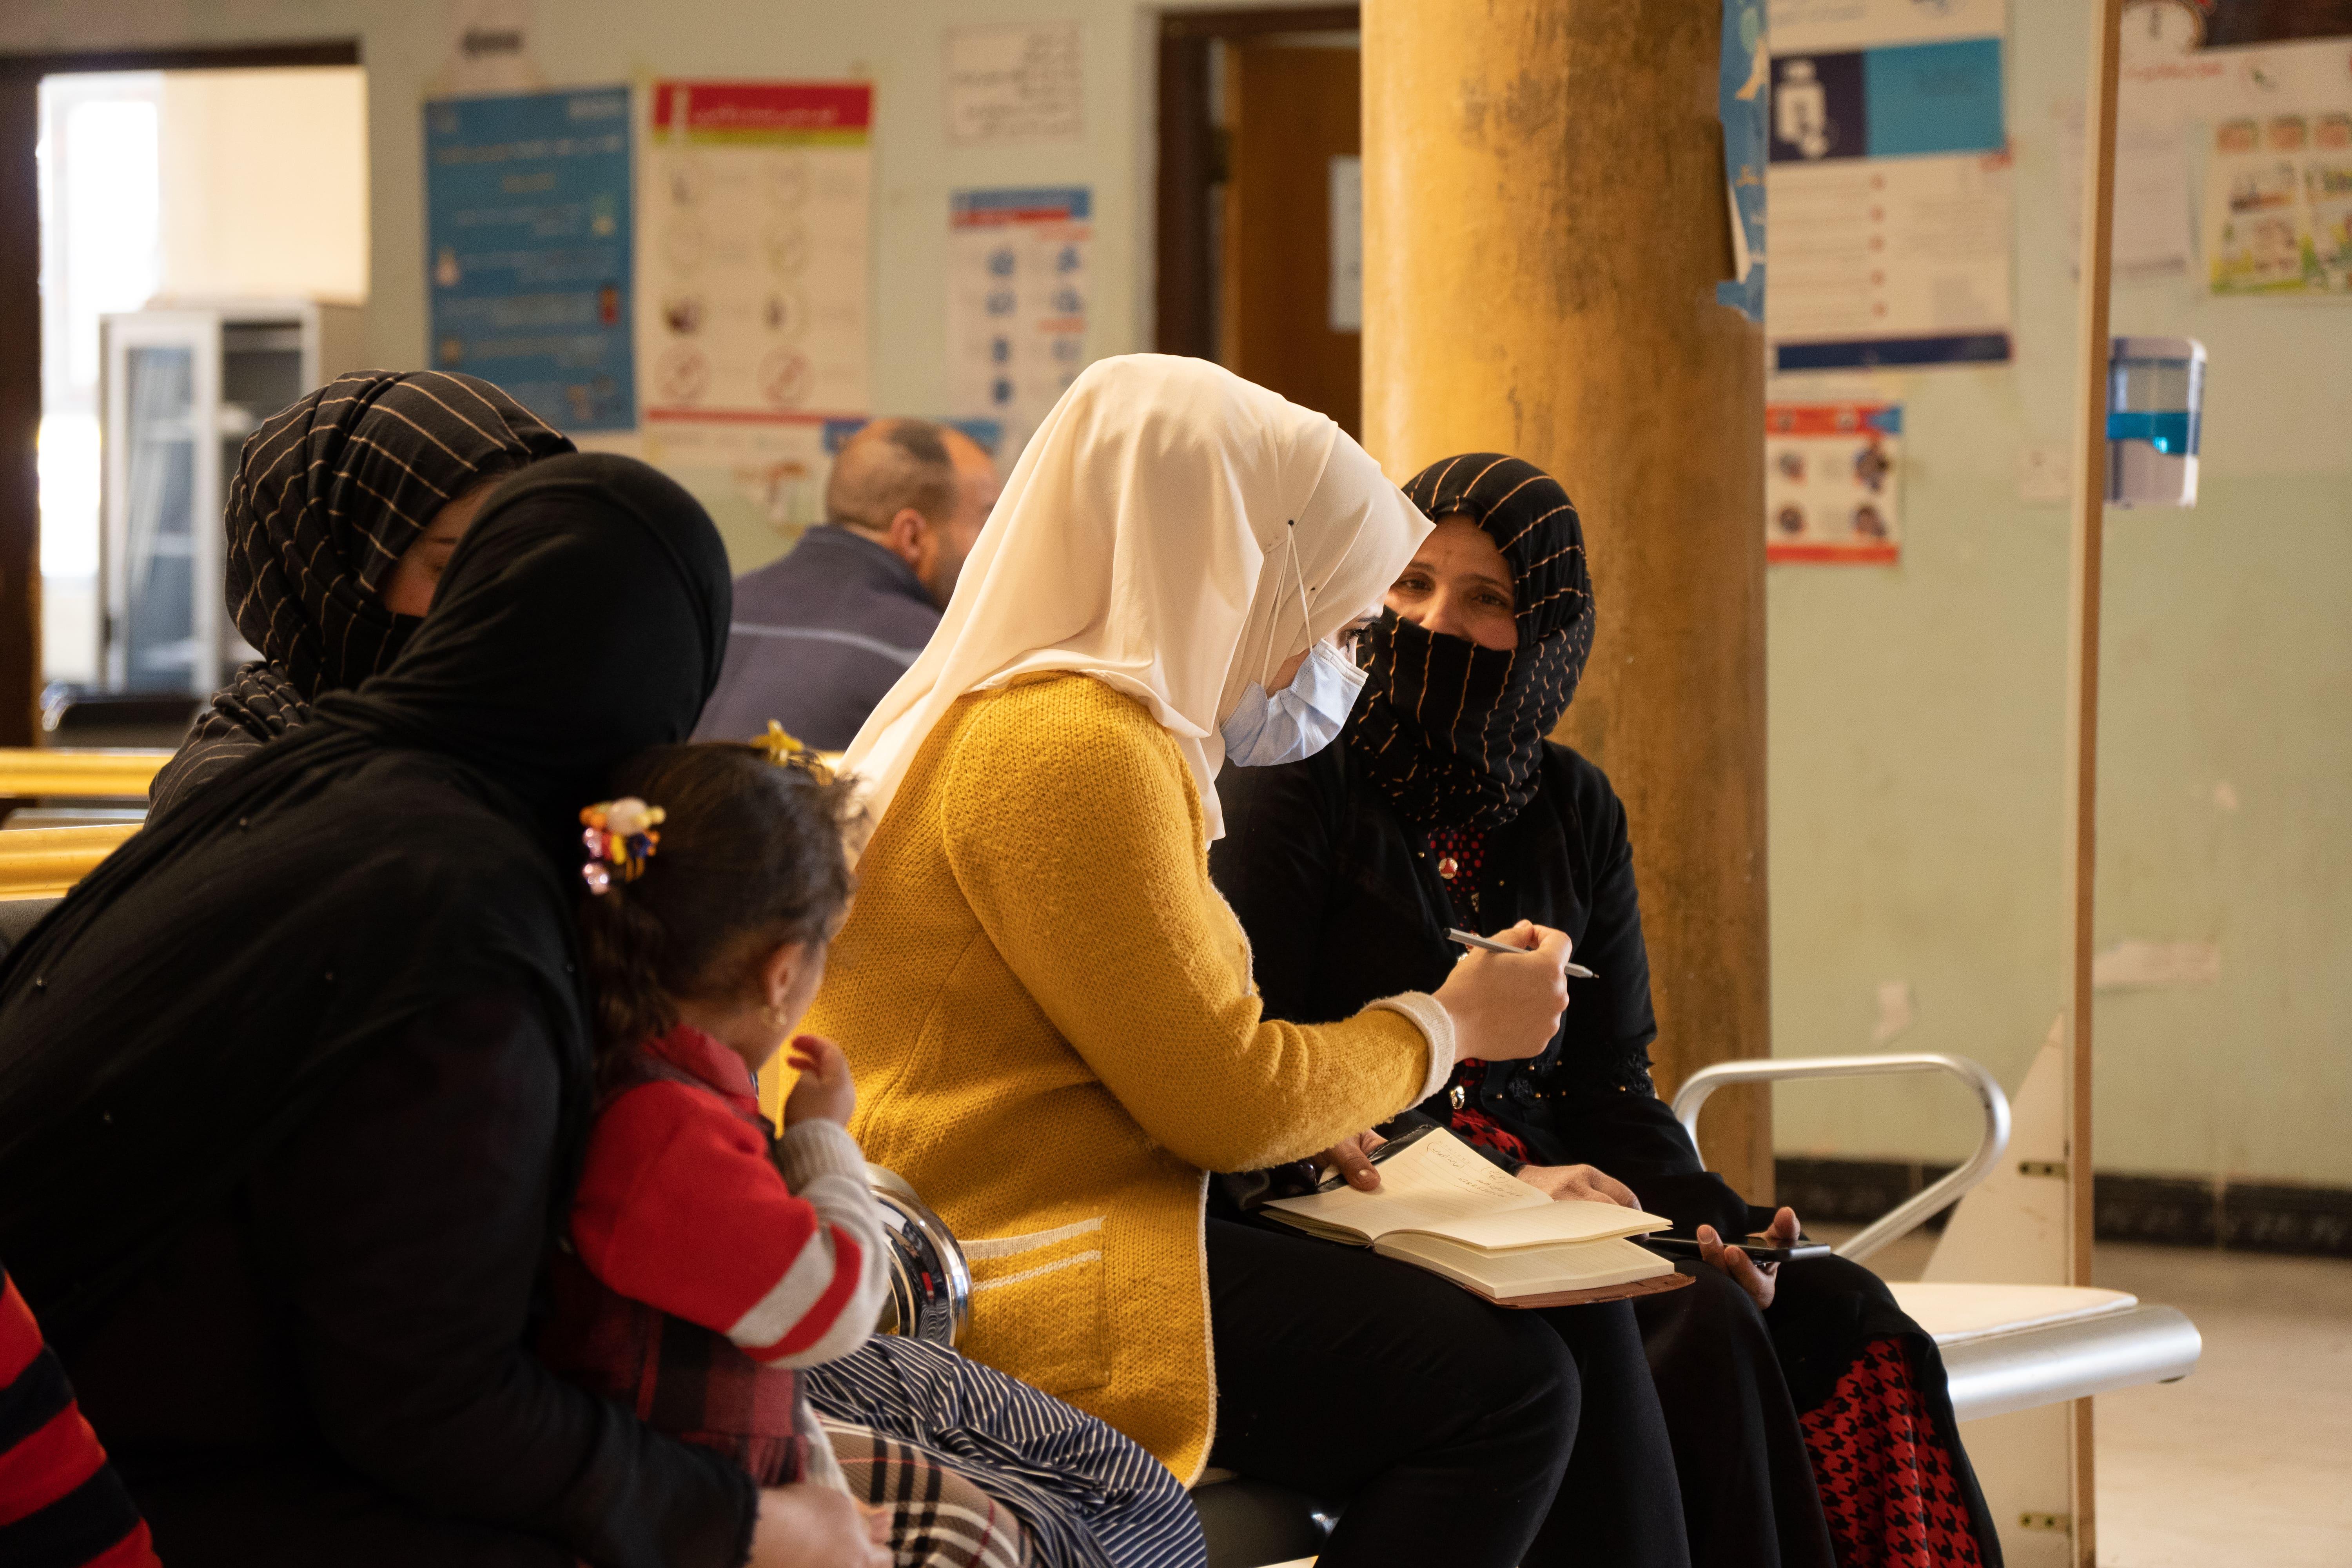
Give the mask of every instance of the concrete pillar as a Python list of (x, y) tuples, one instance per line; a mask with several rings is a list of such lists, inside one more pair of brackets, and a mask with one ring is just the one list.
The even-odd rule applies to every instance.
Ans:
[[(1579, 505), (1589, 544), (1600, 616), (1592, 661), (1559, 736), (1605, 768), (1628, 808), (1661, 1033), (1656, 1051), (1662, 1095), (1707, 1062), (1769, 1054), (1766, 838), (1760, 330), (1713, 298), (1731, 249), (1717, 103), (1721, 0), (1367, 0), (1363, 7), (1365, 446), (1399, 479), (1448, 452), (1494, 448), (1524, 457), (1556, 474)], [(1716, 1095), (1702, 1133), (1708, 1162), (1759, 1202), (1770, 1193), (1769, 1105), (1759, 1089)]]

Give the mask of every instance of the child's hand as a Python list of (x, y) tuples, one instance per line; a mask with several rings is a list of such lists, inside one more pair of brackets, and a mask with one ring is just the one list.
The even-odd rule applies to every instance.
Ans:
[(826, 1119), (845, 1127), (856, 1109), (856, 1089), (851, 1070), (839, 1046), (821, 1037), (803, 1034), (795, 1036), (787, 1046), (787, 1062), (801, 1074), (786, 1100), (782, 1118), (787, 1128), (812, 1118)]

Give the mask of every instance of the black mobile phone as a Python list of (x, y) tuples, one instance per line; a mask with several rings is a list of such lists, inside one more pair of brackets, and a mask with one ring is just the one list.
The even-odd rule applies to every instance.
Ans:
[[(1427, 1135), (1438, 1130), (1438, 1123), (1425, 1121), (1386, 1142), (1368, 1156), (1368, 1163), (1377, 1165), (1400, 1153)], [(1316, 1189), (1319, 1193), (1334, 1192), (1348, 1184), (1343, 1175), (1335, 1173), (1319, 1183)]]
[[(1831, 1246), (1818, 1242), (1801, 1233), (1793, 1244), (1783, 1247), (1763, 1237), (1760, 1233), (1741, 1238), (1734, 1244), (1758, 1263), (1778, 1263), (1831, 1255)], [(1703, 1255), (1696, 1237), (1669, 1233), (1655, 1233), (1635, 1238), (1649, 1248), (1674, 1258), (1697, 1259)]]

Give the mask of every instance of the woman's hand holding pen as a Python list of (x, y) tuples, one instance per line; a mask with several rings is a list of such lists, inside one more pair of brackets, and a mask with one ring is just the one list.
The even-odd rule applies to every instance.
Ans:
[(1568, 1000), (1565, 970), (1570, 940), (1562, 932), (1522, 921), (1494, 939), (1526, 951), (1509, 955), (1475, 948), (1466, 952), (1434, 995), (1455, 1023), (1457, 1059), (1522, 1060), (1539, 1055), (1556, 1033)]

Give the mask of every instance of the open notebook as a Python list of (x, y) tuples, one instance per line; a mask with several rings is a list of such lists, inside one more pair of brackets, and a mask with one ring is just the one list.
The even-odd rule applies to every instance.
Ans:
[(1370, 1194), (1349, 1188), (1273, 1201), (1261, 1213), (1323, 1238), (1361, 1246), (1433, 1271), (1503, 1306), (1542, 1307), (1619, 1299), (1674, 1288), (1683, 1282), (1671, 1261), (1626, 1238), (1669, 1228), (1672, 1221), (1639, 1210), (1598, 1202), (1556, 1201), (1495, 1167), (1450, 1132), (1438, 1128), (1380, 1166), (1381, 1189)]

